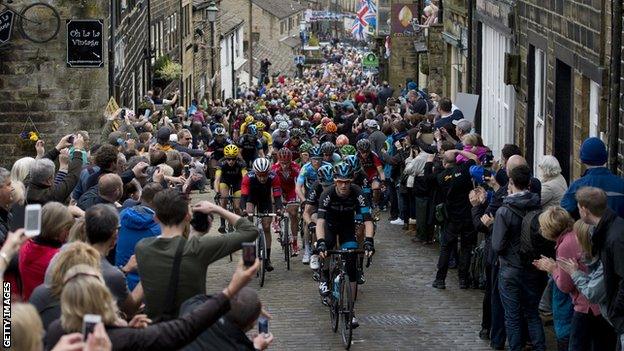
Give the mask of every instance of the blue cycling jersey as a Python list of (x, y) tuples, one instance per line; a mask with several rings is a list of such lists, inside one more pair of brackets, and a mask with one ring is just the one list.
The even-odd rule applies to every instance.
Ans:
[[(306, 190), (307, 191), (311, 189), (317, 179), (317, 170), (312, 165), (310, 161), (304, 165), (302, 167), (296, 182), (299, 185), (304, 185)], [(327, 165), (331, 165), (331, 163), (326, 162), (322, 161), (320, 166)]]

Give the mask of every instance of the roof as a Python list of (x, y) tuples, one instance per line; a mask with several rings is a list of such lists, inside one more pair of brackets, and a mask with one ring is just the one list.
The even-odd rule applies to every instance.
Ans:
[(223, 11), (220, 16), (221, 24), (221, 35), (225, 35), (232, 31), (241, 25), (244, 21), (244, 20), (236, 16), (233, 12)]
[(292, 48), (295, 48), (301, 45), (301, 39), (297, 37), (292, 36), (284, 39), (280, 40), (280, 42)]
[(253, 4), (258, 6), (272, 15), (280, 19), (288, 17), (292, 15), (306, 10), (307, 7), (296, 2), (291, 0), (251, 0)]
[(203, 0), (193, 0), (192, 3), (193, 9), (196, 10), (202, 9), (208, 7), (210, 3), (209, 1)]
[(283, 74), (290, 75), (294, 73), (296, 68), (293, 59), (293, 54), (286, 49), (284, 50), (275, 50), (261, 43), (255, 43), (253, 47), (254, 75), (257, 74), (260, 66), (260, 61), (265, 58), (268, 58), (271, 62), (270, 73), (279, 72)]

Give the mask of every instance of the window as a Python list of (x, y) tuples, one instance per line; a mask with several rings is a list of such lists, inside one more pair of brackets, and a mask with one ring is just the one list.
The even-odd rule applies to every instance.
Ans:
[(114, 52), (114, 65), (115, 65), (114, 69), (115, 77), (117, 78), (120, 73), (121, 73), (125, 66), (125, 38), (120, 39), (115, 45)]
[(284, 34), (286, 31), (286, 22), (287, 21), (283, 20), (281, 21), (280, 22), (280, 35)]
[(590, 89), (589, 112), (589, 137), (600, 137), (599, 126), (600, 100), (601, 92), (601, 88), (599, 84), (593, 81), (590, 81)]
[(546, 73), (547, 65), (545, 52), (539, 49), (535, 49), (535, 61), (534, 65), (535, 69), (534, 84), (534, 138), (533, 142), (534, 148), (534, 169), (537, 169), (537, 167), (545, 153), (545, 111), (546, 89)]
[(182, 16), (182, 29), (184, 37), (187, 37), (190, 33), (190, 25), (191, 27), (190, 18), (190, 5), (186, 5), (183, 9)]
[(289, 18), (288, 19), (288, 31), (291, 31), (293, 27), (293, 18), (291, 17)]
[(240, 31), (238, 28), (235, 32), (235, 42), (234, 40), (235, 46), (235, 57), (239, 57), (242, 55), (240, 51)]
[(228, 66), (230, 62), (230, 54), (231, 46), (229, 38), (226, 38), (225, 43), (225, 66)]
[(126, 2), (123, 0), (116, 0), (113, 2), (114, 10), (115, 22), (115, 26), (119, 26), (121, 22), (122, 16), (122, 9), (125, 5), (121, 3)]

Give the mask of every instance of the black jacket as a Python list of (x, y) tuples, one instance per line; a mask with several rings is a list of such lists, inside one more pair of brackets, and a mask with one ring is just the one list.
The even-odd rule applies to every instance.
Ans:
[(0, 246), (3, 245), (6, 240), (9, 230), (10, 232), (11, 218), (12, 216), (10, 212), (3, 208), (0, 208)]
[[(27, 187), (27, 204), (39, 204), (44, 205), (48, 202), (54, 201), (62, 203), (64, 204), (78, 182), (82, 167), (82, 153), (75, 151), (69, 165), (67, 176), (60, 183), (52, 185), (52, 186), (44, 184), (32, 183)], [(43, 157), (53, 161), (57, 159), (60, 153), (55, 147)]]
[(529, 211), (541, 208), (540, 199), (538, 195), (528, 191), (515, 194), (504, 197), (503, 204), (496, 212), (492, 232), (492, 248), (494, 253), (498, 254), (500, 264), (522, 269), (527, 267), (523, 265), (520, 255), (520, 246), (521, 242), (520, 238), (522, 218), (512, 212), (506, 205), (521, 211)]
[(89, 208), (97, 204), (112, 204), (107, 200), (103, 198), (99, 195), (99, 190), (97, 186), (94, 186), (82, 195), (77, 202), (78, 207), (85, 211)]
[(624, 229), (624, 220), (609, 208), (596, 227), (592, 235), (592, 251), (599, 256), (603, 266), (604, 274), (604, 279), (607, 297), (608, 319), (614, 326), (618, 334), (624, 334), (624, 237), (623, 233)]
[[(438, 191), (444, 202), (448, 216), (448, 220), (452, 222), (460, 222), (471, 221), (472, 217), (470, 212), (471, 206), (469, 199), (469, 194), (473, 187), (472, 179), (469, 173), (469, 167), (476, 164), (473, 160), (459, 164), (451, 168), (444, 169), (437, 174), (436, 178), (438, 187)], [(427, 164), (425, 167), (425, 174), (427, 175), (428, 169)]]

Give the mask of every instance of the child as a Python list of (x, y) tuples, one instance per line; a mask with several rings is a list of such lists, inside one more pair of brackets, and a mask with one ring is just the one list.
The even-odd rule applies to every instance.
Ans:
[[(470, 152), (476, 155), (481, 161), (489, 150), (484, 146), (481, 137), (477, 134), (472, 134), (463, 135), (462, 140), (463, 145), (463, 150)], [(456, 163), (462, 163), (467, 161), (469, 159), (460, 154), (456, 155)]]

